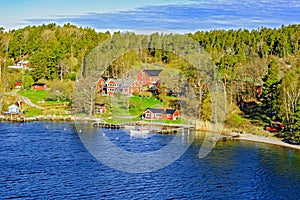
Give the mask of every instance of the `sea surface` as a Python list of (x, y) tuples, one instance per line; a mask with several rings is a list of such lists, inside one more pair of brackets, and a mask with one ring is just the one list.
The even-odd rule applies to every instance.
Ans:
[[(12, 123), (0, 122), (0, 199), (12, 199), (16, 198), (25, 199), (273, 199), (300, 199), (300, 152), (295, 150), (266, 144), (242, 141), (220, 141), (206, 157), (199, 159), (198, 154), (203, 138), (196, 138), (191, 145), (180, 158), (171, 164), (159, 170), (145, 173), (128, 173), (114, 169), (103, 164), (90, 154), (86, 147), (82, 143), (75, 127), (72, 123), (62, 122), (46, 122)], [(139, 138), (129, 139), (122, 135), (119, 130), (110, 130), (104, 133), (110, 135), (110, 139), (124, 149), (137, 152), (157, 150), (170, 142), (173, 136), (167, 135), (154, 135), (149, 138)]]

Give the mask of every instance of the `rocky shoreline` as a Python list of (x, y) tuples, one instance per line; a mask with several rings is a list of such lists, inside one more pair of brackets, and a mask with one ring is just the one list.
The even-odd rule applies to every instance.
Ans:
[(26, 117), (20, 116), (7, 116), (1, 115), (0, 117), (0, 121), (17, 122), (25, 122), (42, 121), (73, 121), (75, 120), (75, 116), (70, 115), (66, 116), (51, 115), (41, 116)]
[[(21, 123), (24, 122), (45, 121), (58, 121), (56, 122), (63, 121), (74, 121), (75, 119), (81, 121), (95, 121), (95, 118), (87, 118), (89, 117), (79, 118), (72, 115), (65, 116), (53, 115), (40, 116), (28, 117), (16, 116), (0, 115), (0, 121), (17, 122)], [(237, 140), (241, 140), (248, 141), (263, 143), (269, 144), (276, 145), (293, 149), (298, 150), (300, 151), (300, 145), (295, 145), (284, 142), (277, 138), (273, 137), (267, 137), (250, 134), (239, 134), (239, 137), (236, 137)]]
[(250, 141), (257, 142), (269, 144), (276, 145), (293, 149), (298, 150), (300, 150), (300, 145), (297, 145), (289, 144), (280, 140), (280, 139), (273, 137), (269, 137), (259, 136), (251, 134), (242, 134), (237, 138), (235, 138), (239, 140)]

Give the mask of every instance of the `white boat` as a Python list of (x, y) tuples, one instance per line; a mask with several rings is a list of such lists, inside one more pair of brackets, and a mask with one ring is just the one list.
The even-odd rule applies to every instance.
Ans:
[(133, 125), (125, 125), (124, 128), (128, 130), (135, 130), (135, 126)]
[(147, 138), (148, 137), (148, 133), (150, 132), (147, 128), (143, 127), (136, 127), (135, 129), (131, 129), (130, 132), (130, 136), (133, 137)]

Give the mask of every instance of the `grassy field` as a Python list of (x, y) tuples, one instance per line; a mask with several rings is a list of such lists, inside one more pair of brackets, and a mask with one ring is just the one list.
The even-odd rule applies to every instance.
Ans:
[(130, 98), (130, 106), (129, 111), (131, 114), (132, 115), (140, 115), (148, 108), (160, 108), (166, 105), (164, 103), (160, 101), (156, 98), (152, 96), (150, 97), (144, 97), (134, 96)]
[[(130, 97), (123, 96), (111, 99), (107, 105), (108, 111), (104, 114), (96, 114), (97, 117), (101, 117), (106, 118), (110, 121), (114, 121), (119, 123), (131, 121), (137, 121), (141, 119), (140, 117), (143, 112), (148, 108), (162, 108), (166, 106), (166, 102), (160, 100), (153, 96), (148, 97), (132, 96)], [(70, 109), (70, 102), (61, 102), (51, 101), (47, 100), (47, 91), (30, 90), (18, 91), (18, 95), (24, 96), (28, 98), (35, 104), (43, 107), (43, 109), (39, 109), (25, 105), (24, 106), (27, 116), (43, 115), (52, 114), (63, 114), (65, 110)], [(178, 123), (178, 121), (174, 121), (170, 122), (169, 121), (166, 123)]]
[(18, 92), (19, 95), (27, 97), (33, 103), (44, 108), (45, 109), (40, 109), (33, 107), (31, 107), (25, 104), (23, 106), (23, 110), (26, 111), (26, 116), (29, 116), (46, 115), (50, 114), (53, 115), (57, 114), (61, 115), (66, 113), (65, 111), (69, 109), (70, 105), (70, 102), (65, 102), (61, 101), (61, 102), (47, 100), (47, 95), (48, 95), (47, 91), (43, 90), (23, 90), (19, 91)]
[(28, 98), (33, 102), (31, 103), (38, 104), (39, 101), (45, 101), (47, 97), (47, 91), (43, 90), (20, 90), (18, 93), (19, 95), (24, 96)]
[(61, 101), (60, 102), (48, 100), (47, 101), (48, 91), (44, 90), (20, 90), (18, 93), (19, 95), (24, 96), (30, 99), (32, 103), (39, 105), (41, 101), (42, 103), (43, 101), (43, 105), (46, 106), (52, 106), (59, 105), (61, 106), (66, 104), (69, 102)]

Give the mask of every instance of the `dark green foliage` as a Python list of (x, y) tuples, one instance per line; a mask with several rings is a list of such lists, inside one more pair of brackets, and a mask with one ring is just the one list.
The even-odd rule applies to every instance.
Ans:
[[(261, 101), (255, 113), (268, 119), (281, 118), (284, 122), (287, 109), (282, 107), (284, 98), (281, 81), (287, 86), (297, 82), (295, 76), (291, 76), (285, 69), (288, 62), (292, 63), (294, 68), (293, 60), (300, 56), (300, 33), (299, 24), (274, 28), (262, 27), (256, 30), (221, 30), (201, 31), (187, 35), (199, 43), (212, 59), (214, 63), (218, 68), (223, 79), (228, 100), (231, 104), (235, 103), (239, 104), (247, 101)], [(27, 89), (32, 82), (42, 79), (60, 81), (59, 84), (68, 79), (74, 81), (85, 58), (93, 49), (107, 38), (112, 37), (110, 33), (97, 33), (94, 29), (78, 27), (68, 24), (61, 26), (52, 23), (47, 25), (35, 26), (29, 26), (22, 29), (6, 32), (0, 26), (0, 66), (6, 66), (20, 60), (29, 60), (32, 70), (27, 72), (24, 78), (24, 84)], [(171, 34), (162, 40), (158, 32), (151, 35), (150, 40), (142, 39), (148, 48), (144, 49), (139, 49), (135, 52), (127, 52), (119, 58), (108, 64), (106, 74), (118, 78), (122, 77), (135, 66), (147, 63), (160, 63), (178, 71), (193, 83), (198, 81), (201, 76), (192, 64), (181, 60), (177, 54), (163, 48), (171, 43), (170, 38), (177, 36)], [(293, 110), (292, 117), (289, 123), (292, 124), (295, 136), (300, 133), (300, 111), (299, 100), (298, 105)], [(48, 98), (61, 100), (70, 98), (65, 85), (57, 86), (52, 92)], [(13, 87), (15, 78), (21, 76), (14, 71), (1, 69), (1, 82), (6, 77), (9, 87)], [(205, 119), (210, 120), (210, 99), (204, 95), (202, 106), (202, 115)], [(135, 37), (135, 33), (128, 33), (130, 41), (117, 40), (121, 33), (116, 31), (113, 36), (117, 44), (126, 43), (129, 48)], [(253, 89), (256, 85), (263, 86), (262, 94), (256, 99), (255, 89)], [(235, 116), (231, 116), (238, 124), (242, 115)], [(250, 109), (251, 113), (255, 110)], [(292, 72), (296, 74), (300, 72)], [(51, 87), (55, 88), (55, 84)], [(288, 92), (293, 90), (285, 90)]]
[(95, 47), (109, 36), (109, 33), (98, 33), (94, 30), (90, 28), (77, 27), (68, 23), (62, 27), (52, 23), (51, 24), (39, 26), (30, 26), (17, 30), (13, 30), (7, 33), (0, 31), (0, 46), (5, 47), (0, 50), (0, 55), (4, 55), (8, 58), (13, 59), (15, 63), (20, 60), (30, 60), (30, 67), (33, 68), (31, 75), (34, 80), (36, 81), (42, 78), (50, 80), (60, 77), (61, 70), (59, 64), (62, 60), (66, 63), (68, 63), (68, 68), (65, 73), (74, 73), (78, 72), (84, 57)]

